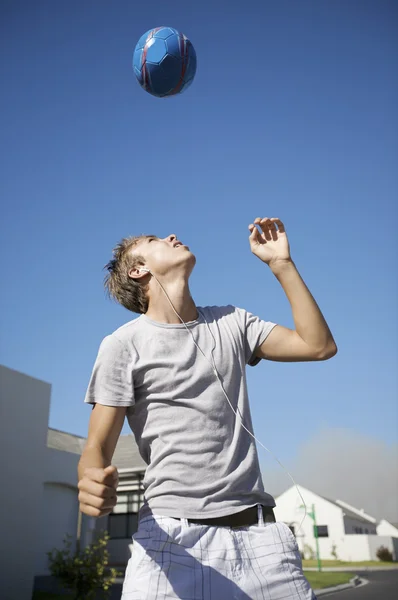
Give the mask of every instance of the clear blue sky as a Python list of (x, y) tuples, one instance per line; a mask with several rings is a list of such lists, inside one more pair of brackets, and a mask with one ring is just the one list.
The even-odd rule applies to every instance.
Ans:
[[(395, 39), (398, 5), (392, 0), (279, 1), (235, 2), (218, 0), (150, 2), (88, 0), (60, 2), (3, 0), (0, 7), (1, 93), (0, 97), (2, 237), (1, 364), (53, 383), (49, 426), (86, 436), (90, 409), (82, 400), (101, 338), (136, 316), (106, 299), (102, 288), (103, 268), (115, 243), (125, 235), (147, 232), (163, 236), (175, 232), (198, 256), (190, 287), (198, 305), (231, 303), (287, 326), (293, 325), (288, 303), (268, 268), (249, 252), (247, 225), (257, 216), (279, 216), (286, 224), (294, 260), (329, 321), (340, 351), (332, 361), (318, 364), (263, 364), (249, 371), (249, 386), (256, 435), (284, 461), (291, 462), (299, 446), (323, 426), (344, 427), (390, 444), (397, 440), (397, 161), (398, 50)], [(136, 83), (131, 66), (133, 46), (144, 31), (163, 24), (178, 28), (192, 40), (199, 60), (195, 84), (182, 96), (161, 100), (147, 95)]]

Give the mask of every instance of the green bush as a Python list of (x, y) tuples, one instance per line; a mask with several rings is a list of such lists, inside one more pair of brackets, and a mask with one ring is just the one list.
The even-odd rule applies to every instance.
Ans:
[(391, 552), (387, 547), (381, 546), (377, 549), (376, 555), (379, 560), (385, 562), (392, 562), (393, 560), (393, 556)]
[(336, 561), (338, 560), (337, 549), (336, 543), (335, 545), (333, 542), (331, 550), (331, 554)]
[(72, 543), (69, 535), (64, 536), (64, 550), (55, 549), (47, 553), (49, 561), (49, 568), (52, 575), (60, 580), (64, 586), (72, 591), (74, 600), (94, 600), (97, 591), (101, 589), (104, 598), (108, 598), (110, 589), (116, 577), (121, 574), (115, 569), (108, 567), (109, 559), (109, 553), (106, 547), (110, 536), (106, 530), (98, 534), (96, 541), (81, 550), (78, 542), (75, 551), (71, 550)]

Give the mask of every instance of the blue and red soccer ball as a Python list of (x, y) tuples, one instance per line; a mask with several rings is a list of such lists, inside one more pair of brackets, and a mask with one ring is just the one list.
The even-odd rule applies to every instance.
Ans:
[(136, 77), (140, 85), (149, 93), (158, 97), (165, 97), (178, 94), (186, 90), (191, 84), (195, 76), (197, 63), (195, 50), (192, 44), (185, 35), (170, 27), (157, 27), (146, 32), (139, 40), (135, 48), (133, 59), (133, 66)]

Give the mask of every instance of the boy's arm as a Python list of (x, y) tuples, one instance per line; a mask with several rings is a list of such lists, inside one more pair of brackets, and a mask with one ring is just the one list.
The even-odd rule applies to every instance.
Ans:
[(99, 467), (104, 468), (110, 465), (124, 423), (127, 407), (117, 407), (94, 404), (92, 410), (89, 423), (88, 436), (87, 441), (78, 466), (79, 480), (85, 467)]
[(78, 465), (79, 493), (80, 510), (90, 516), (101, 517), (110, 513), (117, 502), (116, 492), (118, 484), (118, 476), (117, 469), (111, 465), (113, 456), (123, 425), (127, 407), (117, 407), (95, 404), (91, 414), (87, 442)]
[[(259, 358), (280, 361), (304, 361), (327, 360), (336, 354), (337, 347), (325, 319), (316, 302), (297, 270), (291, 258), (289, 245), (283, 223), (278, 219), (256, 219), (249, 227), (251, 234), (249, 239), (252, 252), (259, 258), (268, 265), (279, 281), (291, 305), (295, 327), (295, 331), (281, 326), (276, 326), (261, 345), (257, 349), (255, 354)], [(258, 232), (257, 225), (261, 228), (262, 234)]]

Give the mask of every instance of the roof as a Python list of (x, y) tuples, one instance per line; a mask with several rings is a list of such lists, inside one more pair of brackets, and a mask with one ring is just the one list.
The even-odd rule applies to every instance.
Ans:
[(379, 523), (377, 524), (379, 525), (383, 523), (385, 523), (393, 527), (398, 531), (398, 523), (391, 523), (393, 522), (386, 520), (388, 519), (381, 519)]
[(86, 438), (69, 433), (54, 429), (49, 428), (47, 435), (47, 447), (62, 451), (68, 452), (81, 455), (86, 441)]
[[(327, 502), (339, 508), (343, 512), (343, 516), (346, 516), (369, 525), (370, 524), (375, 525), (377, 521), (372, 517), (364, 512), (363, 508), (360, 510), (353, 506), (347, 503), (340, 500), (333, 500), (318, 493), (310, 490), (301, 485), (298, 486), (301, 490), (309, 492), (313, 494)], [(298, 487), (294, 485), (289, 488), (284, 493), (291, 491)], [(278, 498), (275, 499), (278, 505)]]
[(368, 524), (370, 523), (375, 524), (375, 519), (365, 514), (361, 514), (360, 515), (361, 511), (356, 512), (348, 508), (346, 504), (341, 501), (335, 501), (323, 496), (319, 496), (325, 500), (331, 503), (339, 508), (343, 510), (344, 515), (348, 517)]
[(120, 436), (117, 444), (112, 463), (119, 469), (136, 467), (142, 467), (143, 472), (147, 467), (147, 465), (139, 454), (139, 450), (133, 434), (129, 434)]
[[(117, 444), (112, 462), (118, 469), (133, 468), (141, 468), (144, 472), (147, 466), (141, 457), (133, 434), (129, 434), (120, 436)], [(47, 447), (61, 451), (68, 452), (81, 455), (83, 451), (86, 442), (86, 438), (51, 428), (49, 427), (47, 437)]]

